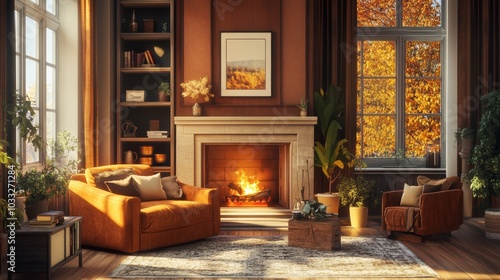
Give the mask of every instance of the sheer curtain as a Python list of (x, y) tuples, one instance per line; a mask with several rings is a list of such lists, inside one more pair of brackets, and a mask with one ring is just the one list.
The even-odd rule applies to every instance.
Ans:
[(95, 91), (94, 68), (95, 70), (94, 53), (94, 45), (93, 22), (92, 12), (93, 12), (94, 0), (80, 0), (80, 19), (81, 41), (82, 93), (83, 119), (83, 131), (84, 153), (84, 157), (82, 160), (85, 168), (95, 166), (95, 155), (96, 145), (94, 132), (95, 132), (95, 100), (94, 95)]

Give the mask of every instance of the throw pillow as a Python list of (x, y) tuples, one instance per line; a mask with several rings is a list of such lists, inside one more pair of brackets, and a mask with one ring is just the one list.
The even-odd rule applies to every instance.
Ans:
[(132, 179), (134, 182), (136, 188), (139, 192), (142, 201), (161, 200), (167, 199), (162, 187), (161, 180), (161, 174), (157, 172), (157, 174), (149, 176), (132, 175)]
[(119, 180), (106, 181), (105, 184), (110, 192), (117, 194), (129, 196), (134, 196), (139, 197), (139, 193), (133, 184), (131, 176), (128, 176), (127, 178)]
[(122, 168), (124, 169), (119, 169), (93, 174), (94, 179), (96, 186), (97, 187), (104, 190), (108, 190), (108, 189), (105, 183), (107, 181), (119, 180), (124, 179), (133, 174), (133, 169), (131, 168)]
[(161, 183), (164, 191), (168, 199), (179, 199), (181, 198), (183, 194), (181, 186), (177, 183), (177, 177), (175, 176), (167, 176), (169, 177), (164, 177), (161, 179)]
[(425, 184), (427, 185), (423, 185), (423, 188), (422, 193), (428, 193), (441, 191), (442, 186), (440, 185), (429, 185)]
[(441, 179), (432, 179), (421, 175), (417, 177), (417, 181), (418, 185), (422, 186), (425, 185), (441, 185), (441, 190), (457, 189), (461, 188), (461, 182), (459, 177), (453, 176)]
[(401, 200), (400, 205), (403, 206), (419, 207), (420, 197), (422, 193), (422, 186), (413, 186), (407, 185), (405, 182), (403, 194)]

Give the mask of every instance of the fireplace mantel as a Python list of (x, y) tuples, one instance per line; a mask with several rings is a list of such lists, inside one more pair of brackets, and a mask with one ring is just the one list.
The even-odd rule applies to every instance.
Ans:
[(300, 193), (299, 189), (301, 184), (299, 176), (302, 176), (302, 170), (308, 171), (311, 184), (306, 192), (312, 193), (314, 179), (312, 169), (307, 167), (306, 163), (312, 166), (314, 162), (314, 128), (318, 119), (314, 116), (303, 117), (285, 116), (261, 116), (235, 117), (231, 116), (209, 117), (189, 117), (179, 116), (173, 120), (176, 126), (176, 174), (179, 180), (189, 184), (203, 187), (203, 146), (209, 144), (285, 144), (289, 145), (289, 178), (288, 178), (291, 200)]

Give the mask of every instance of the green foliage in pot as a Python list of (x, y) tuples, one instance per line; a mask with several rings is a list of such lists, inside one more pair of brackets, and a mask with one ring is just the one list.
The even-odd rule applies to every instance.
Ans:
[(327, 217), (328, 215), (326, 212), (326, 206), (323, 204), (313, 200), (311, 200), (306, 202), (302, 210), (303, 214), (304, 217), (308, 219), (321, 219)]
[(455, 133), (455, 139), (457, 144), (460, 145), (463, 139), (468, 139), (468, 138), (472, 139), (475, 137), (475, 133), (474, 129), (467, 127), (465, 128), (458, 128), (456, 132)]
[(468, 175), (470, 182), (470, 187), (474, 196), (482, 198), (491, 198), (491, 196), (500, 196), (500, 89), (489, 93), (481, 98), (481, 100), (484, 110), (482, 114), (476, 136), (476, 143), (471, 153), (470, 162), (473, 166)]
[(65, 194), (69, 180), (71, 175), (78, 172), (78, 168), (79, 160), (66, 160), (70, 152), (79, 151), (79, 144), (77, 138), (73, 136), (67, 131), (63, 131), (58, 134), (57, 140), (52, 140), (47, 142), (47, 152), (49, 156), (44, 167), (40, 169), (32, 168), (17, 175), (17, 192), (26, 195), (26, 205), (30, 205), (37, 202), (42, 201), (49, 200), (54, 197)]
[(320, 167), (323, 173), (327, 178), (329, 182), (329, 192), (332, 192), (333, 183), (338, 179), (342, 171), (346, 166), (351, 167), (359, 166), (360, 163), (352, 153), (343, 145), (349, 141), (346, 139), (340, 139), (339, 132), (342, 128), (343, 120), (341, 116), (344, 109), (344, 99), (341, 93), (341, 89), (335, 86), (331, 85), (326, 93), (322, 88), (319, 92), (313, 92), (314, 100), (314, 106), (317, 114), (319, 126), (323, 137), (322, 141), (316, 141), (314, 147), (315, 154), (314, 163), (315, 167)]
[(166, 95), (169, 96), (171, 94), (170, 87), (169, 83), (165, 82), (161, 82), (158, 87), (157, 90), (159, 93), (162, 92)]
[(305, 96), (304, 95), (301, 99), (300, 103), (296, 105), (299, 109), (303, 110), (307, 110), (308, 104), (309, 101), (307, 100)]
[(375, 181), (367, 179), (362, 175), (358, 175), (355, 179), (348, 177), (343, 177), (338, 186), (338, 192), (340, 199), (341, 205), (349, 205), (352, 207), (364, 207), (371, 204), (378, 204), (380, 199), (380, 195), (377, 191), (375, 187)]

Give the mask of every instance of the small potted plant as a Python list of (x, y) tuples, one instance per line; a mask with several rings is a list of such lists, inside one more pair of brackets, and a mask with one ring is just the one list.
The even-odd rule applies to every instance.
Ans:
[(308, 115), (307, 114), (308, 100), (307, 100), (304, 95), (301, 99), (300, 103), (296, 105), (300, 110), (300, 116), (304, 117)]
[(471, 152), (475, 135), (475, 131), (471, 128), (468, 127), (464, 128), (459, 128), (455, 133), (455, 138), (456, 142), (461, 149), (460, 153), (469, 156)]
[(196, 102), (193, 106), (192, 111), (193, 116), (201, 116), (201, 106), (199, 105), (200, 99), (204, 102), (207, 102), (216, 95), (210, 92), (212, 86), (208, 82), (208, 77), (204, 77), (197, 80), (191, 80), (187, 82), (179, 84), (183, 88), (182, 97), (190, 97)]
[(327, 207), (323, 204), (319, 202), (312, 200), (310, 201), (306, 201), (304, 206), (302, 210), (302, 214), (304, 218), (309, 219), (322, 219), (328, 216), (326, 209)]
[(164, 102), (168, 101), (168, 98), (171, 94), (170, 86), (169, 83), (165, 82), (161, 82), (158, 87), (157, 90), (158, 95), (158, 99), (160, 102)]
[(378, 204), (380, 198), (375, 188), (375, 181), (366, 179), (363, 175), (359, 175), (355, 178), (343, 177), (338, 187), (338, 192), (340, 199), (342, 205), (349, 205), (349, 207), (351, 226), (356, 227), (366, 227), (368, 216), (368, 209), (367, 205), (372, 204)]

